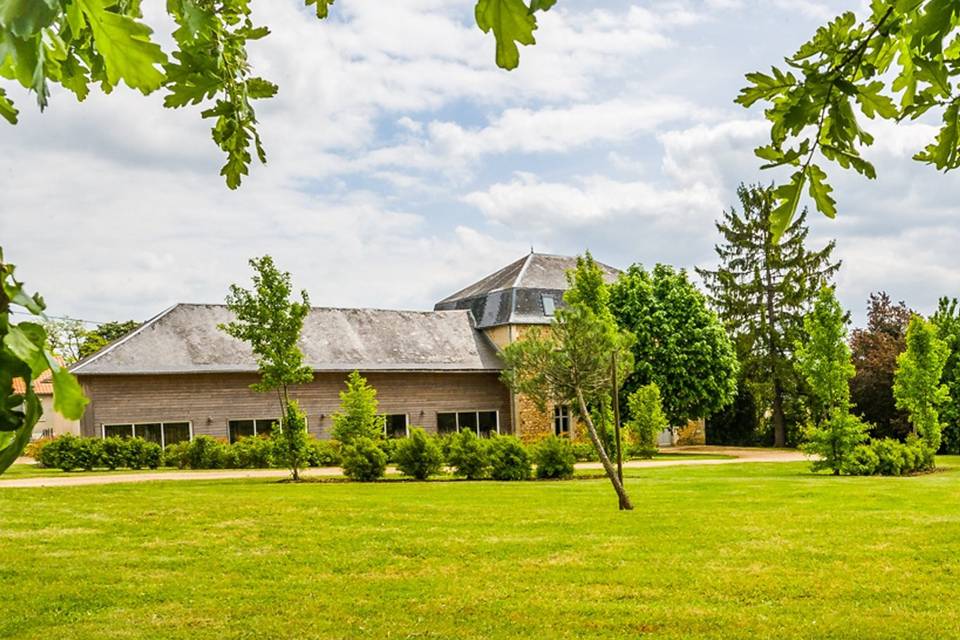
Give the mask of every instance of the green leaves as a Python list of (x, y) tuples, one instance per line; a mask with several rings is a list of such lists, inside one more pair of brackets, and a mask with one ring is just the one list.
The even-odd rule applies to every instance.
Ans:
[(167, 58), (158, 45), (150, 41), (151, 28), (126, 15), (106, 10), (102, 0), (75, 0), (90, 26), (97, 49), (103, 59), (110, 84), (115, 85), (122, 79), (128, 86), (147, 94), (159, 88), (165, 77), (157, 66), (167, 62)]
[[(535, 44), (533, 32), (537, 27), (536, 19), (523, 0), (478, 0), (475, 9), (476, 23), (484, 33), (493, 32), (496, 42), (496, 64), (502, 68), (511, 70), (519, 66), (519, 52), (517, 44), (528, 45)], [(539, 5), (544, 3), (534, 3)]]
[(0, 87), (0, 117), (2, 117), (11, 124), (16, 124), (19, 113), (12, 102), (6, 95), (5, 91)]
[(813, 198), (818, 210), (831, 219), (836, 217), (836, 202), (830, 194), (834, 190), (826, 181), (827, 175), (819, 166), (811, 164), (808, 168), (807, 172), (809, 184), (809, 195)]
[(306, 6), (316, 5), (316, 14), (318, 18), (323, 19), (328, 17), (330, 5), (333, 5), (335, 0), (306, 0)]
[(79, 420), (82, 416), (86, 406), (89, 402), (75, 376), (61, 366), (47, 353), (46, 358), (52, 372), (52, 379), (54, 390), (54, 410), (70, 420)]
[(943, 117), (943, 125), (936, 138), (936, 142), (927, 146), (924, 150), (915, 155), (914, 159), (933, 165), (938, 169), (945, 170), (953, 169), (960, 165), (960, 148), (958, 148), (958, 139), (960, 139), (960, 103), (954, 101), (945, 111)]
[(52, 24), (60, 11), (58, 0), (6, 0), (0, 4), (0, 26), (6, 28), (14, 35), (20, 38), (28, 38), (40, 32), (41, 29)]
[(891, 98), (880, 93), (885, 87), (883, 82), (876, 81), (858, 87), (854, 86), (856, 98), (865, 116), (872, 119), (877, 115), (885, 119), (894, 119), (899, 117), (899, 112), (895, 104)]
[(771, 212), (770, 217), (771, 228), (774, 238), (774, 242), (777, 242), (789, 225), (796, 213), (806, 178), (806, 173), (802, 170), (794, 173), (787, 184), (781, 185), (774, 190), (774, 194), (777, 203)]

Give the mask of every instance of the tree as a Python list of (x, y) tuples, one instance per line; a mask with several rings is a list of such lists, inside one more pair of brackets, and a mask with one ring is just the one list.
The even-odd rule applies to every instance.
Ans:
[(907, 349), (898, 357), (893, 389), (897, 407), (907, 411), (915, 433), (935, 452), (941, 447), (941, 428), (938, 409), (949, 397), (946, 385), (941, 384), (943, 370), (950, 352), (946, 343), (939, 338), (936, 325), (918, 315), (911, 319), (906, 335)]
[(630, 348), (633, 336), (619, 328), (608, 306), (609, 294), (600, 269), (588, 253), (577, 259), (577, 268), (567, 273), (569, 287), (564, 296), (565, 305), (556, 311), (549, 329), (531, 328), (522, 339), (507, 346), (503, 353), (505, 364), (503, 379), (514, 392), (527, 395), (543, 410), (549, 402), (573, 406), (577, 416), (586, 426), (588, 434), (618, 498), (620, 508), (629, 510), (633, 507), (604, 446), (591, 415), (590, 407), (601, 403), (612, 394), (613, 382), (613, 362), (616, 355), (618, 379), (622, 381), (632, 367)]
[(939, 300), (938, 309), (930, 319), (938, 328), (940, 338), (946, 342), (950, 350), (950, 354), (944, 366), (941, 383), (946, 386), (949, 398), (940, 408), (940, 416), (943, 423), (941, 452), (955, 454), (960, 453), (960, 309), (956, 298), (950, 299), (944, 297)]
[(659, 387), (654, 383), (650, 383), (637, 389), (628, 396), (627, 403), (630, 418), (627, 422), (628, 431), (632, 437), (633, 444), (637, 447), (638, 453), (644, 457), (653, 457), (657, 450), (657, 439), (659, 434), (670, 426), (662, 408), (662, 402)]
[(79, 357), (84, 358), (89, 356), (103, 348), (112, 342), (139, 328), (140, 323), (132, 320), (122, 322), (118, 321), (112, 321), (99, 324), (96, 328), (85, 333), (84, 339), (79, 348)]
[(655, 383), (661, 391), (666, 416), (673, 425), (685, 424), (687, 420), (705, 417), (730, 404), (736, 391), (738, 365), (733, 346), (716, 314), (708, 308), (705, 298), (689, 280), (686, 272), (666, 265), (657, 265), (650, 273), (639, 265), (631, 265), (610, 288), (610, 308), (618, 324), (636, 337), (632, 350), (636, 367), (622, 386), (627, 395), (644, 385)]
[(300, 291), (300, 302), (293, 299), (290, 273), (279, 271), (270, 255), (248, 261), (254, 272), (252, 277), (253, 287), (250, 291), (231, 284), (226, 300), (228, 308), (236, 316), (233, 321), (219, 325), (220, 329), (230, 335), (249, 344), (257, 360), (260, 381), (250, 387), (259, 392), (276, 391), (281, 415), (288, 418), (281, 427), (286, 463), (294, 480), (299, 480), (299, 471), (306, 456), (306, 422), (297, 406), (289, 396), (290, 386), (306, 383), (313, 379), (312, 369), (303, 363), (303, 356), (298, 343), (304, 320), (310, 309), (307, 291)]
[(82, 321), (70, 318), (50, 318), (42, 323), (47, 335), (47, 342), (49, 350), (55, 355), (61, 358), (64, 363), (69, 365), (84, 357), (82, 350), (83, 345), (88, 338), (88, 332)]
[(797, 369), (804, 377), (818, 406), (819, 423), (808, 430), (804, 451), (814, 456), (813, 469), (829, 468), (838, 476), (844, 461), (856, 447), (866, 439), (867, 426), (850, 413), (850, 401), (849, 380), (855, 375), (850, 350), (846, 343), (848, 319), (830, 287), (822, 287), (812, 310), (804, 319), (805, 341), (795, 345)]
[[(34, 428), (43, 412), (42, 405), (33, 388), (33, 381), (49, 369), (53, 386), (53, 409), (70, 420), (80, 420), (88, 402), (76, 378), (60, 365), (48, 348), (48, 337), (42, 323), (28, 321), (13, 323), (11, 316), (13, 311), (18, 309), (44, 320), (44, 300), (37, 294), (29, 295), (15, 276), (15, 265), (5, 263), (0, 248), (0, 473), (4, 472), (21, 454), (30, 440)], [(24, 382), (24, 392), (14, 392), (13, 381), (19, 378)]]
[(910, 432), (910, 426), (905, 412), (897, 409), (893, 394), (893, 379), (898, 355), (906, 348), (906, 331), (913, 313), (903, 302), (894, 304), (886, 292), (871, 293), (868, 302), (867, 327), (853, 330), (850, 345), (856, 373), (850, 384), (851, 396), (855, 411), (873, 426), (872, 435), (876, 437), (890, 437), (902, 439)]
[(802, 393), (802, 382), (793, 366), (793, 345), (803, 337), (803, 315), (809, 311), (820, 288), (830, 283), (841, 264), (831, 259), (835, 243), (830, 242), (819, 250), (811, 251), (806, 248), (808, 232), (805, 209), (776, 241), (769, 220), (775, 194), (770, 187), (740, 185), (738, 191), (742, 213), (731, 207), (715, 225), (723, 240), (714, 247), (720, 262), (715, 270), (697, 269), (707, 289), (712, 307), (716, 310), (734, 341), (744, 384), (758, 402), (762, 414), (769, 413), (774, 435), (773, 446), (782, 447), (788, 443), (788, 428), (803, 420), (787, 410)]
[(354, 371), (347, 378), (345, 390), (340, 392), (340, 407), (338, 412), (332, 416), (332, 434), (335, 439), (346, 445), (361, 437), (377, 441), (384, 437), (385, 418), (378, 414), (377, 392), (358, 371)]
[(760, 101), (770, 104), (764, 113), (771, 125), (770, 144), (756, 149), (757, 156), (766, 161), (764, 168), (783, 166), (795, 168), (788, 182), (775, 189), (776, 205), (770, 215), (775, 236), (782, 234), (794, 216), (805, 186), (820, 212), (832, 219), (838, 213), (826, 173), (814, 160), (823, 159), (872, 179), (876, 177), (875, 167), (861, 156), (861, 149), (873, 144), (873, 136), (859, 126), (856, 110), (868, 119), (881, 118), (897, 122), (916, 119), (932, 110), (941, 110), (943, 123), (935, 140), (915, 155), (913, 159), (933, 165), (940, 171), (960, 167), (960, 95), (956, 94), (953, 80), (960, 72), (960, 47), (955, 35), (960, 22), (955, 0), (873, 0), (867, 18), (859, 22), (853, 12), (846, 12), (822, 27), (786, 61), (789, 71), (774, 67), (771, 74), (757, 72), (746, 74), (750, 85), (743, 89), (736, 101), (747, 108)]
[[(146, 95), (163, 88), (165, 108), (204, 105), (201, 117), (214, 120), (211, 137), (228, 158), (221, 171), (231, 189), (238, 187), (251, 162), (251, 145), (261, 163), (266, 161), (252, 101), (274, 97), (279, 89), (274, 83), (253, 74), (247, 56), (247, 43), (270, 35), (269, 28), (253, 24), (249, 0), (167, 0), (165, 9), (177, 27), (171, 35), (175, 49), (169, 56), (151, 37), (153, 29), (144, 22), (139, 1), (87, 0), (34, 0), (4, 2), (0, 15), (0, 76), (16, 82), (35, 93), (41, 111), (48, 105), (51, 84), (59, 84), (83, 102), (94, 84), (107, 94), (122, 83)], [(557, 0), (478, 0), (475, 9), (475, 22), (484, 33), (492, 32), (496, 41), (496, 64), (507, 70), (519, 65), (519, 45), (535, 44), (536, 12), (549, 10)], [(0, 116), (15, 125), (19, 112), (0, 86)], [(305, 0), (305, 4), (315, 6), (317, 18), (326, 18), (334, 0)]]

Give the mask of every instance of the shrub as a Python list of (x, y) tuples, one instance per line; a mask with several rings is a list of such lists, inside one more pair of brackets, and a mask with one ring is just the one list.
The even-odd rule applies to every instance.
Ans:
[(551, 436), (541, 441), (534, 449), (533, 460), (536, 466), (536, 477), (542, 479), (563, 479), (572, 477), (574, 473), (575, 454), (569, 439)]
[(879, 459), (871, 445), (865, 444), (861, 444), (854, 448), (848, 456), (844, 459), (843, 463), (842, 472), (849, 475), (867, 476), (876, 474), (879, 463)]
[(236, 443), (232, 444), (216, 441), (216, 447), (213, 451), (211, 465), (207, 468), (226, 469), (236, 469), (241, 467)]
[[(277, 443), (276, 436), (268, 438), (261, 436), (253, 436), (251, 437), (243, 437), (229, 447), (234, 452), (233, 460), (236, 468), (268, 468), (274, 466), (274, 454)], [(221, 460), (221, 462), (229, 462), (229, 460)]]
[(422, 428), (417, 427), (412, 429), (408, 438), (398, 441), (395, 454), (395, 462), (402, 473), (420, 480), (425, 480), (431, 475), (439, 473), (443, 466), (443, 455), (439, 445), (434, 439), (428, 436)]
[(285, 408), (285, 421), (280, 431), (273, 433), (274, 453), (277, 463), (289, 468), (293, 481), (299, 480), (300, 469), (307, 465), (309, 438), (306, 421), (306, 416), (295, 400), (289, 400)]
[(55, 438), (49, 438), (45, 437), (33, 441), (29, 443), (24, 451), (23, 455), (32, 458), (39, 463), (41, 467), (44, 466), (41, 461), (43, 449), (50, 443), (54, 442)]
[(163, 465), (170, 467), (175, 467), (179, 469), (186, 469), (189, 465), (190, 445), (190, 441), (182, 441), (177, 443), (171, 444), (166, 447), (163, 453)]
[(145, 443), (142, 453), (142, 457), (140, 461), (142, 466), (151, 469), (156, 469), (161, 466), (163, 459), (163, 449), (159, 444), (152, 442)]
[(378, 438), (374, 440), (384, 453), (388, 463), (392, 463), (396, 462), (396, 455), (399, 445), (406, 439), (396, 438)]
[(895, 440), (888, 438), (874, 440), (871, 445), (875, 454), (878, 458), (877, 473), (881, 475), (885, 475), (896, 476), (901, 475), (907, 462), (904, 450), (905, 448), (903, 444)]
[(489, 468), (489, 460), (485, 443), (477, 437), (474, 432), (464, 430), (452, 437), (447, 461), (453, 468), (455, 475), (473, 480), (482, 478), (486, 476)]
[(809, 428), (806, 432), (806, 441), (800, 446), (803, 452), (813, 457), (811, 467), (813, 471), (829, 469), (836, 475), (840, 474), (846, 456), (867, 439), (867, 435), (870, 425), (864, 422), (858, 417), (848, 413), (838, 411), (819, 427)]
[(591, 442), (588, 441), (584, 442), (576, 442), (572, 444), (572, 449), (576, 462), (594, 462), (599, 461), (599, 456), (595, 448)]
[(132, 469), (139, 469), (144, 466), (145, 450), (146, 441), (139, 437), (135, 437), (124, 440), (124, 448), (121, 461), (117, 466), (127, 466)]
[(127, 464), (127, 444), (124, 438), (116, 437), (110, 437), (102, 439), (102, 464), (112, 471)]
[(338, 412), (332, 415), (332, 434), (334, 438), (344, 444), (350, 443), (356, 438), (364, 437), (376, 441), (380, 440), (384, 431), (385, 418), (378, 414), (377, 390), (367, 384), (367, 380), (355, 370), (348, 377), (345, 390), (340, 392), (340, 406)]
[(307, 459), (310, 467), (332, 467), (339, 466), (342, 462), (339, 445), (335, 441), (312, 439), (308, 445)]
[(220, 465), (220, 451), (221, 445), (212, 437), (208, 435), (201, 435), (194, 438), (189, 445), (187, 458), (189, 467), (193, 469), (207, 469), (218, 468)]
[(77, 438), (71, 434), (64, 434), (43, 447), (41, 451), (41, 466), (48, 468), (58, 468), (64, 471), (70, 471), (77, 467), (77, 458), (76, 454), (77, 444)]
[(342, 454), (342, 465), (345, 475), (352, 480), (361, 481), (374, 481), (384, 476), (386, 465), (386, 455), (374, 440), (366, 437), (356, 437), (350, 444), (343, 447)]
[(80, 438), (76, 440), (76, 445), (74, 451), (76, 466), (85, 470), (90, 471), (102, 464), (103, 453), (102, 440), (99, 438)]
[(670, 425), (663, 411), (660, 390), (656, 383), (650, 383), (635, 390), (628, 398), (628, 407), (630, 418), (626, 424), (629, 437), (629, 443), (628, 450), (632, 456), (644, 458), (652, 458), (657, 452), (657, 439), (659, 434)]
[(519, 480), (528, 480), (531, 474), (531, 466), (530, 455), (519, 439), (514, 436), (496, 436), (489, 443), (487, 448), (491, 467), (491, 477), (496, 480), (504, 481)]

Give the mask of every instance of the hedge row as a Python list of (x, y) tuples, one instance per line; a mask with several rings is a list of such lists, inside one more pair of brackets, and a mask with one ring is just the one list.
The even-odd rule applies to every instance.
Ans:
[(897, 476), (932, 470), (935, 465), (935, 452), (922, 440), (911, 434), (905, 443), (889, 438), (875, 439), (865, 444), (858, 445), (843, 462), (841, 469), (844, 474), (867, 476), (874, 475)]

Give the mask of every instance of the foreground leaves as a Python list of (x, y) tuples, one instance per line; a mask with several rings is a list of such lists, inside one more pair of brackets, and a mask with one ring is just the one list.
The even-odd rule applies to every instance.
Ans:
[(766, 161), (764, 168), (791, 166), (796, 168), (787, 182), (776, 189), (777, 202), (771, 217), (778, 238), (795, 215), (805, 185), (819, 212), (831, 218), (838, 214), (826, 171), (813, 162), (818, 156), (873, 180), (877, 175), (873, 165), (861, 156), (863, 149), (873, 144), (873, 137), (859, 126), (857, 112), (869, 119), (903, 120), (915, 119), (934, 109), (943, 109), (942, 126), (936, 140), (913, 157), (945, 171), (960, 167), (960, 98), (956, 94), (955, 78), (960, 71), (960, 5), (952, 0), (873, 0), (867, 18), (859, 22), (853, 12), (845, 12), (823, 27), (786, 62), (789, 69), (773, 68), (770, 73), (754, 72), (746, 75), (748, 83), (735, 101), (748, 108), (757, 103), (766, 103), (765, 115), (770, 124), (770, 144), (757, 148), (756, 155)]

